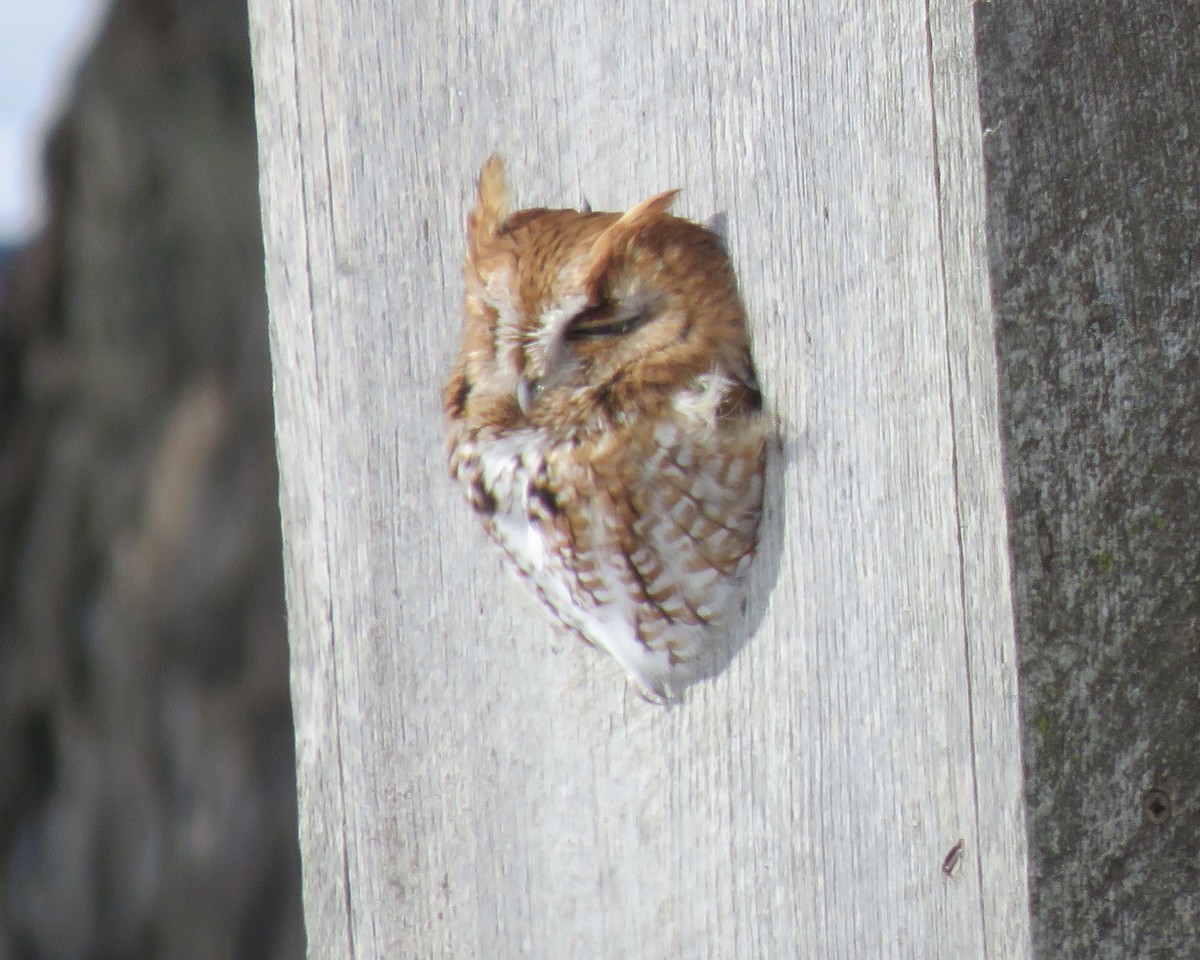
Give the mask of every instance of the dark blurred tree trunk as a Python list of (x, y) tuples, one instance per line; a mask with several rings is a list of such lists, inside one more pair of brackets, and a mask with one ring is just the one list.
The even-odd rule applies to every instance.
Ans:
[(47, 150), (53, 212), (45, 232), (10, 261), (0, 308), (0, 859), (0, 958), (287, 958), (303, 956), (292, 747), (248, 39), (244, 0), (119, 0), (78, 78), (75, 94)]

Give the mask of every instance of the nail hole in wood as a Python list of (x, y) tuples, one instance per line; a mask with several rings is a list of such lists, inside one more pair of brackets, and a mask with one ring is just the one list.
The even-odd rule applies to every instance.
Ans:
[(1163, 790), (1159, 788), (1154, 788), (1147, 791), (1143, 798), (1143, 807), (1146, 818), (1154, 825), (1161, 825), (1169, 819), (1171, 806), (1169, 795)]

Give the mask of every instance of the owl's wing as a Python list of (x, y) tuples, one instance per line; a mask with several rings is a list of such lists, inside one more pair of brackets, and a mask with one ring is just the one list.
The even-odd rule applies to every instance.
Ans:
[(738, 591), (740, 580), (754, 556), (762, 507), (762, 478), (766, 443), (758, 419), (744, 423), (721, 425), (713, 432), (694, 432), (675, 424), (660, 425), (657, 432), (658, 447), (633, 495), (636, 511), (632, 542), (642, 545), (629, 555), (633, 566), (647, 585), (648, 619), (661, 619), (669, 625), (655, 642), (665, 648), (673, 662), (684, 663), (703, 657), (711, 628), (724, 625)]
[(750, 423), (720, 424), (716, 430), (693, 431), (680, 421), (660, 422), (651, 436), (613, 435), (551, 458), (541, 484), (531, 484), (528, 501), (560, 565), (538, 590), (563, 621), (618, 660), (636, 684), (655, 699), (671, 699), (706, 670), (715, 628), (721, 626), (736, 596), (740, 579), (753, 557), (762, 502), (763, 430), (757, 419)]

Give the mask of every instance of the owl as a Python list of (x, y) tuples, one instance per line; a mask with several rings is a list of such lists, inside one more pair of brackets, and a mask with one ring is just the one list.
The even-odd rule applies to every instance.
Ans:
[(734, 272), (720, 240), (706, 228), (668, 214), (677, 190), (656, 195), (621, 213), (537, 208), (510, 212), (503, 161), (495, 155), (481, 169), (476, 206), (468, 219), (464, 339), (445, 390), (450, 470), (490, 534), (554, 616), (579, 637), (615, 657), (639, 692), (654, 702), (670, 702), (711, 669), (715, 647), (755, 552), (762, 509), (767, 427)]

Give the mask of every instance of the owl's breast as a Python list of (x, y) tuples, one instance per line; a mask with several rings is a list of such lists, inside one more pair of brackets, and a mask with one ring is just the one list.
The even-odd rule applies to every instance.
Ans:
[(481, 516), (490, 535), (503, 547), (524, 573), (533, 575), (550, 561), (548, 539), (530, 511), (531, 490), (536, 484), (536, 479), (545, 474), (545, 446), (532, 431), (520, 430), (498, 436), (478, 435), (452, 459), (452, 470), (466, 491), (471, 504)]
[(664, 696), (698, 669), (713, 627), (722, 622), (732, 605), (739, 582), (754, 553), (761, 510), (764, 433), (759, 419), (696, 431), (692, 417), (679, 415), (585, 438), (555, 441), (536, 429), (476, 435), (453, 450), (452, 469), (490, 533), (557, 618), (588, 641), (609, 650), (645, 690)]

